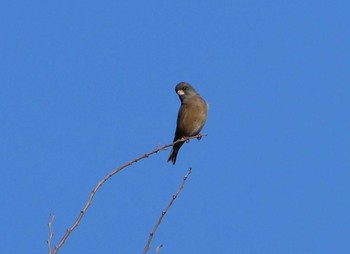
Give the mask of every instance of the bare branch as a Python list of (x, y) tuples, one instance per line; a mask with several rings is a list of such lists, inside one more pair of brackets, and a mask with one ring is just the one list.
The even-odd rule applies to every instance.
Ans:
[[(143, 254), (146, 254), (149, 249), (150, 249), (150, 245), (155, 233), (156, 233), (157, 230), (165, 215), (166, 214), (181, 191), (183, 189), (185, 182), (192, 171), (192, 168), (190, 168), (188, 172), (183, 178), (183, 180), (179, 188), (176, 193), (172, 196), (172, 198), (165, 209), (166, 210), (163, 210), (151, 233), (149, 235), (148, 241), (144, 249)], [(157, 247), (157, 254), (159, 249)]]
[(52, 239), (53, 237), (52, 224), (55, 218), (55, 216), (53, 215), (51, 215), (51, 218), (48, 224), (49, 232), (49, 239), (47, 240), (48, 248), (48, 254), (52, 254), (53, 251), (51, 247)]
[[(72, 232), (79, 224), (88, 209), (92, 203), (94, 197), (96, 193), (102, 185), (114, 175), (122, 170), (127, 167), (141, 160), (149, 157), (149, 156), (159, 152), (160, 151), (166, 150), (167, 148), (172, 146), (177, 143), (191, 140), (197, 138), (198, 140), (202, 138), (203, 136), (207, 136), (209, 134), (200, 134), (190, 137), (184, 137), (170, 144), (165, 145), (157, 148), (152, 151), (141, 156), (128, 162), (116, 169), (112, 171), (108, 174), (99, 182), (98, 183), (91, 192), (89, 197), (85, 205), (74, 222), (71, 227), (67, 229), (65, 234), (63, 236), (60, 241), (55, 247), (55, 249), (49, 254), (57, 254), (60, 249)], [(51, 244), (51, 239), (49, 239)]]

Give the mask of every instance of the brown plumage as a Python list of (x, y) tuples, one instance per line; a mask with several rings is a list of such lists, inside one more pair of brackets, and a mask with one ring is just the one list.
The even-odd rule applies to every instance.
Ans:
[[(181, 102), (181, 106), (178, 113), (177, 121), (177, 125), (175, 133), (174, 141), (175, 141), (184, 137), (188, 137), (193, 136), (199, 134), (205, 123), (207, 116), (207, 111), (208, 109), (207, 104), (200, 96), (191, 85), (185, 82), (181, 82), (176, 86), (175, 91), (179, 96)], [(174, 165), (175, 164), (178, 152), (184, 142), (179, 142), (174, 145), (167, 162), (171, 161)]]

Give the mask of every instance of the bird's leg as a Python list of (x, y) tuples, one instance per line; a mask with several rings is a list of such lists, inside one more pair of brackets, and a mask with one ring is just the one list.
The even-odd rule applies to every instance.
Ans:
[(183, 136), (185, 137), (183, 137), (180, 139), (178, 140), (180, 140), (187, 143), (191, 140), (188, 139), (186, 140), (187, 137)]

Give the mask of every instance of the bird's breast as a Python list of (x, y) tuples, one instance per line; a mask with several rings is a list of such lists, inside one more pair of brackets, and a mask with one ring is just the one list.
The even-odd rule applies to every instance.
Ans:
[(200, 132), (204, 125), (206, 120), (207, 114), (207, 105), (205, 101), (199, 97), (200, 98), (195, 98), (187, 103), (182, 104), (179, 111), (177, 124), (178, 130), (181, 134), (181, 136), (191, 136), (196, 135)]

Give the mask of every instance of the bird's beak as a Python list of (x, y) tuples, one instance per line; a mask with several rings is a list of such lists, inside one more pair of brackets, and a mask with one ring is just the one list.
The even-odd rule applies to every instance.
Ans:
[(182, 90), (178, 90), (177, 93), (179, 96), (180, 96), (184, 95), (184, 91), (181, 89)]

